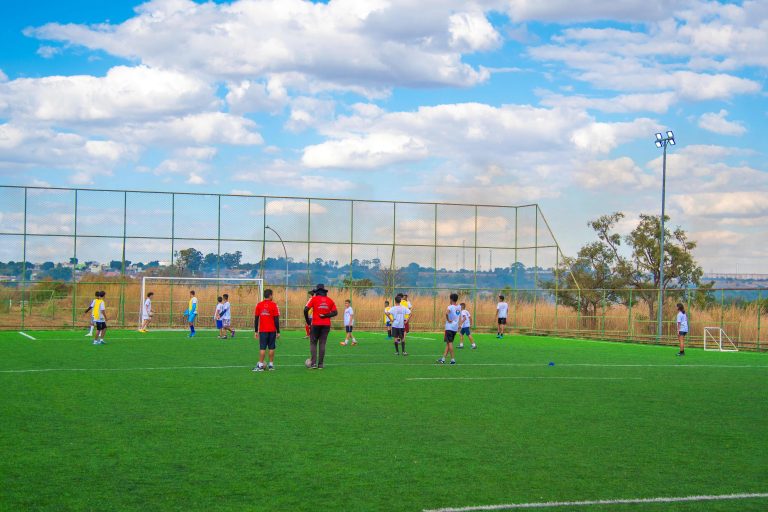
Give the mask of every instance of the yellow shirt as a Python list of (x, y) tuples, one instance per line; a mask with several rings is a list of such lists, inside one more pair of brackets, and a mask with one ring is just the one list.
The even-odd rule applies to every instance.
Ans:
[[(411, 309), (411, 305), (410, 302), (404, 299), (401, 301), (400, 305), (406, 308)], [(405, 319), (407, 320), (409, 319), (411, 315), (410, 314), (406, 314), (408, 315), (405, 315)]]
[(391, 308), (388, 306), (384, 308), (384, 323), (391, 321), (391, 317), (389, 314), (389, 312)]
[(102, 312), (102, 308), (105, 308), (103, 299), (94, 299), (92, 313), (92, 317), (94, 321), (103, 321)]

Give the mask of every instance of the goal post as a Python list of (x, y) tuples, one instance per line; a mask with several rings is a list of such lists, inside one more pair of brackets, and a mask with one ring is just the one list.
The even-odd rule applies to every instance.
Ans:
[(190, 296), (189, 292), (194, 290), (198, 301), (198, 311), (197, 324), (201, 329), (215, 328), (214, 313), (218, 297), (228, 293), (231, 306), (233, 327), (242, 329), (252, 327), (253, 309), (263, 298), (263, 278), (211, 278), (143, 276), (141, 284), (138, 317), (138, 325), (141, 326), (144, 303), (148, 293), (152, 292), (152, 329), (181, 329), (187, 326), (183, 313), (187, 309)]
[(738, 348), (724, 330), (719, 327), (704, 327), (703, 347), (705, 351), (710, 351), (733, 352), (738, 351)]

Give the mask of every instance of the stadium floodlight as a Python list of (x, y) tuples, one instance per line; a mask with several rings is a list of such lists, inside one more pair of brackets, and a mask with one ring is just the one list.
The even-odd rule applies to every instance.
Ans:
[(663, 148), (662, 179), (662, 196), (660, 226), (659, 281), (658, 313), (657, 318), (657, 342), (661, 342), (663, 330), (662, 327), (663, 316), (664, 284), (664, 256), (665, 206), (665, 190), (667, 145), (675, 145), (674, 133), (669, 129), (664, 138), (660, 132), (655, 134), (656, 139), (655, 144), (657, 148)]
[(278, 232), (274, 229), (267, 225), (265, 228), (273, 232), (277, 236), (281, 243), (283, 247), (285, 256), (286, 263), (285, 278), (285, 313), (285, 325), (287, 328), (288, 310), (288, 282), (289, 264), (287, 252), (285, 244), (282, 238)]

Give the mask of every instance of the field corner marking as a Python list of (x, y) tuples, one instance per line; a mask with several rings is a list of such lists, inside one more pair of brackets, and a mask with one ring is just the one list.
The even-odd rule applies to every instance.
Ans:
[(36, 340), (37, 339), (30, 335), (25, 333), (25, 332), (20, 331), (17, 333), (27, 338), (32, 340)]

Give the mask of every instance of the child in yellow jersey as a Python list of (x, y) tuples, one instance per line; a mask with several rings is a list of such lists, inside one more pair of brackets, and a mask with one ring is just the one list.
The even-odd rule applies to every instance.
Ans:
[(107, 326), (107, 319), (105, 301), (105, 291), (98, 291), (96, 297), (92, 302), (90, 308), (93, 322), (95, 326), (96, 332), (93, 343), (95, 345), (100, 345), (105, 343), (104, 336)]
[(386, 326), (387, 330), (387, 338), (392, 340), (392, 318), (390, 314), (390, 305), (389, 301), (385, 301), (384, 306), (384, 322)]
[(184, 313), (187, 318), (189, 324), (190, 332), (188, 337), (194, 337), (196, 333), (194, 324), (198, 313), (198, 300), (195, 296), (195, 291), (191, 289), (190, 294), (190, 299), (188, 305), (188, 309)]

